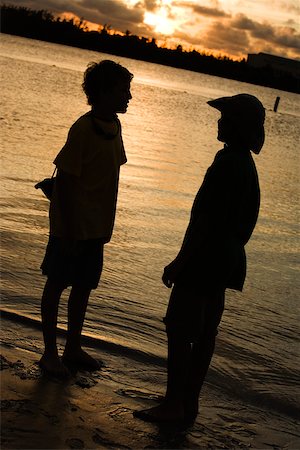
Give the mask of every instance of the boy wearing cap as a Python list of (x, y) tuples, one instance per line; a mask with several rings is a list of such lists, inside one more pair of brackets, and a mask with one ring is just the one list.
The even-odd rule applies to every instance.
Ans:
[(217, 153), (195, 198), (188, 227), (180, 250), (175, 260), (165, 267), (162, 280), (169, 289), (173, 286), (165, 319), (168, 342), (168, 379), (165, 399), (160, 405), (146, 410), (136, 411), (134, 415), (143, 420), (156, 422), (173, 421), (194, 421), (198, 413), (198, 399), (214, 350), (217, 329), (223, 313), (225, 292), (226, 288), (242, 291), (246, 273), (246, 257), (244, 248), (254, 229), (258, 216), (260, 201), (260, 192), (258, 178), (251, 152), (259, 153), (264, 143), (264, 127), (265, 111), (263, 105), (256, 97), (246, 94), (241, 94), (230, 97), (223, 97), (207, 103), (221, 112), (221, 117), (218, 122), (218, 140), (225, 143), (224, 148)]
[[(117, 113), (125, 113), (131, 98), (130, 85), (133, 76), (127, 69), (112, 61), (106, 60), (97, 63), (91, 63), (86, 70), (82, 86), (91, 110), (79, 118), (70, 128), (66, 143), (53, 162), (57, 168), (57, 175), (51, 200), (49, 213), (50, 223), (50, 236), (42, 266), (43, 274), (47, 276), (41, 304), (42, 324), (45, 349), (39, 365), (47, 372), (57, 376), (69, 375), (66, 365), (83, 366), (90, 369), (99, 369), (99, 363), (81, 348), (81, 333), (90, 292), (97, 287), (102, 269), (104, 244), (110, 241), (114, 224), (118, 189), (120, 166), (126, 162), (126, 157), (122, 139), (121, 128)], [(56, 342), (56, 328), (59, 303), (62, 291), (71, 285), (71, 290), (68, 302), (68, 328), (66, 344), (62, 361), (58, 354)]]

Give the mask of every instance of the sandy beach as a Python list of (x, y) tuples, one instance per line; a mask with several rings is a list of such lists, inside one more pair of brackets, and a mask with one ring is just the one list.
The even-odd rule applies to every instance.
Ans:
[[(188, 428), (171, 425), (160, 426), (143, 422), (133, 417), (132, 412), (155, 404), (160, 398), (153, 385), (153, 392), (141, 391), (138, 386), (129, 386), (124, 379), (124, 385), (117, 385), (106, 377), (107, 370), (104, 351), (89, 349), (92, 354), (103, 362), (102, 370), (92, 374), (85, 371), (79, 371), (66, 381), (51, 378), (41, 373), (38, 364), (40, 356), (40, 346), (34, 344), (42, 339), (40, 330), (2, 318), (1, 323), (2, 338), (1, 361), (1, 388), (2, 394), (1, 411), (2, 449), (143, 449), (147, 448), (174, 449), (300, 449), (300, 441), (296, 423), (286, 422), (283, 417), (268, 414), (244, 404), (230, 404), (230, 400), (216, 396), (211, 389), (206, 388), (200, 413), (195, 424)], [(60, 337), (58, 344), (62, 347), (64, 337)], [(10, 337), (18, 336), (17, 340)]]

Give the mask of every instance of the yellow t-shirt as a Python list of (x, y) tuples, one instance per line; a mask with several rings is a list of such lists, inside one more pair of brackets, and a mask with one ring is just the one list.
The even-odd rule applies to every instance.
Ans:
[[(82, 240), (98, 238), (105, 238), (107, 242), (111, 237), (114, 225), (119, 179), (120, 166), (127, 161), (122, 139), (120, 123), (118, 119), (108, 122), (97, 119), (89, 112), (79, 118), (70, 129), (66, 143), (53, 162), (58, 169), (74, 176), (73, 202), (76, 206), (73, 212), (72, 218), (75, 222), (74, 227), (76, 234), (74, 238)], [(63, 236), (63, 220), (58, 199), (57, 185), (54, 190), (50, 206), (50, 234), (59, 237)]]

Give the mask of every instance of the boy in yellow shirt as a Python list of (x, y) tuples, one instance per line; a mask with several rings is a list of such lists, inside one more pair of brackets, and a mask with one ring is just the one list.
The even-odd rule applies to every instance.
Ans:
[[(50, 234), (45, 256), (41, 267), (43, 274), (47, 276), (41, 304), (42, 322), (45, 350), (39, 365), (47, 372), (57, 376), (68, 375), (67, 364), (85, 367), (94, 370), (99, 369), (99, 363), (81, 348), (81, 334), (87, 305), (91, 290), (97, 288), (100, 279), (103, 263), (103, 248), (105, 243), (109, 242), (113, 231), (117, 200), (120, 166), (127, 161), (122, 139), (121, 126), (116, 113), (125, 113), (131, 98), (130, 85), (133, 76), (127, 69), (112, 61), (106, 60), (97, 63), (91, 63), (85, 72), (82, 86), (92, 110), (82, 116), (71, 126), (66, 143), (53, 162), (57, 168), (57, 174), (50, 205), (49, 217), (50, 221)], [(68, 302), (68, 330), (66, 344), (62, 360), (59, 356), (56, 343), (56, 332), (59, 301), (63, 290), (71, 285), (71, 290)]]

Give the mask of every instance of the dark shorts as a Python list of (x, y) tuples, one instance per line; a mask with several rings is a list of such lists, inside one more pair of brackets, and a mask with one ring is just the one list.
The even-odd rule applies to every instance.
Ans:
[(166, 326), (166, 330), (168, 334), (172, 334), (189, 342), (198, 342), (205, 336), (215, 336), (224, 310), (225, 290), (223, 287), (209, 288), (211, 289), (201, 287), (201, 284), (193, 285), (182, 282), (174, 285), (172, 290), (166, 315), (164, 322)]
[(50, 236), (46, 250), (45, 256), (41, 266), (42, 272), (47, 278), (60, 284), (65, 288), (69, 286), (78, 286), (91, 289), (96, 289), (99, 282), (103, 266), (103, 248), (104, 246), (103, 239), (92, 239), (75, 241), (71, 248), (66, 249), (61, 238)]

